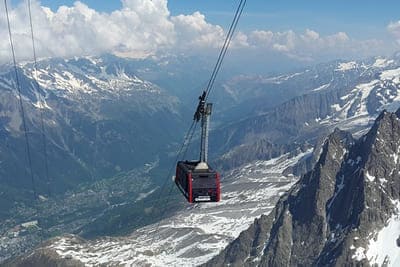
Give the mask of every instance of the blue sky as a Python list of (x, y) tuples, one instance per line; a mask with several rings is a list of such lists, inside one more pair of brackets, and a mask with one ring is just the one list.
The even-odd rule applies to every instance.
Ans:
[[(175, 53), (179, 54), (214, 55), (222, 43), (239, 0), (136, 0), (110, 1), (82, 0), (78, 2), (70, 0), (31, 0), (33, 4), (33, 13), (38, 41), (38, 54), (44, 57), (55, 56), (75, 56), (108, 53), (135, 58)], [(233, 58), (245, 54), (247, 58), (261, 62), (271, 61), (271, 65), (283, 62), (287, 65), (312, 64), (337, 59), (356, 59), (379, 55), (386, 56), (400, 50), (400, 1), (344, 0), (327, 1), (319, 0), (284, 0), (278, 1), (248, 0), (230, 50)], [(17, 51), (22, 58), (29, 58), (29, 37), (26, 7), (22, 2), (27, 0), (10, 1), (12, 26), (18, 34)], [(9, 49), (6, 42), (0, 44), (0, 61), (9, 57)], [(4, 16), (0, 20), (0, 38), (7, 38)]]

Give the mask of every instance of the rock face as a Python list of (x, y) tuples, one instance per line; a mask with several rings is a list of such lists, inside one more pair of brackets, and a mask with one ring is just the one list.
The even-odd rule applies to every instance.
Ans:
[(244, 144), (236, 147), (231, 150), (227, 153), (221, 156), (215, 163), (218, 169), (222, 171), (225, 170), (230, 170), (234, 168), (253, 161), (262, 159), (263, 160), (267, 160), (278, 157), (286, 153), (295, 152), (293, 151), (303, 152), (312, 147), (307, 143), (301, 145), (297, 143), (293, 143), (289, 145), (279, 145), (271, 143), (264, 139), (260, 139), (253, 142)]
[[(393, 266), (399, 263), (400, 249), (397, 245), (399, 219), (400, 177), (400, 108), (396, 113), (382, 112), (368, 133), (356, 141), (349, 133), (336, 129), (326, 140), (318, 161), (313, 169), (302, 177), (294, 187), (280, 199), (271, 213), (258, 219), (222, 252), (209, 262), (205, 266), (219, 266), (224, 265), (241, 266), (368, 266), (375, 263), (379, 265), (386, 264)], [(396, 229), (392, 234), (388, 234), (392, 229)]]

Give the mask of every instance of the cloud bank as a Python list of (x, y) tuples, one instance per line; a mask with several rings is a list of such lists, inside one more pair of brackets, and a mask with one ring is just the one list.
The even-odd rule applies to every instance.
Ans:
[[(222, 44), (226, 33), (221, 26), (209, 23), (204, 15), (199, 12), (191, 14), (171, 15), (167, 5), (167, 0), (122, 0), (122, 9), (108, 13), (99, 12), (78, 1), (72, 7), (62, 6), (55, 12), (46, 7), (41, 6), (39, 1), (33, 0), (32, 5), (33, 24), (38, 57), (67, 57), (87, 55), (97, 55), (103, 53), (111, 53), (121, 56), (139, 58), (167, 53), (202, 53), (219, 48)], [(274, 32), (263, 29), (256, 29), (252, 31), (236, 33), (231, 49), (241, 51), (257, 51), (281, 55), (294, 60), (311, 62), (324, 57), (329, 58), (347, 57), (356, 55), (363, 56), (378, 54), (385, 49), (385, 42), (377, 40), (355, 40), (343, 31), (324, 36), (313, 30), (307, 29), (303, 32), (295, 32), (291, 30), (280, 32)], [(30, 60), (32, 56), (29, 22), (28, 18), (27, 3), (24, 1), (10, 10), (10, 18), (16, 52), (19, 60)], [(0, 43), (0, 62), (10, 61), (11, 55), (4, 6), (1, 6), (0, 27), (0, 40), (7, 40)], [(388, 24), (387, 29), (400, 45), (400, 21)]]

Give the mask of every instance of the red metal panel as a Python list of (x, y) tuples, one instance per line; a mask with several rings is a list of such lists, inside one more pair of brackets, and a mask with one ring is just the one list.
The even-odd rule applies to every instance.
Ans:
[(216, 173), (216, 177), (217, 193), (217, 198), (216, 200), (217, 202), (220, 201), (221, 197), (220, 182), (220, 175), (217, 171)]
[(187, 176), (188, 182), (188, 201), (191, 203), (193, 203), (193, 197), (192, 182), (192, 174), (190, 171)]

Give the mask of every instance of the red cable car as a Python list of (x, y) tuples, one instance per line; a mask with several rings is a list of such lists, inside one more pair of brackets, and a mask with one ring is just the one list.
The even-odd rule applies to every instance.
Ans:
[(212, 104), (210, 103), (205, 104), (206, 92), (203, 92), (202, 96), (199, 97), (199, 103), (194, 118), (195, 122), (201, 120), (202, 131), (201, 132), (201, 141), (200, 160), (194, 161), (178, 161), (176, 169), (176, 175), (174, 180), (179, 189), (190, 203), (201, 202), (219, 202), (221, 197), (220, 184), (220, 177), (219, 173), (211, 168), (207, 163), (208, 153), (208, 133), (209, 117), (211, 114)]
[(179, 161), (177, 165), (176, 171), (175, 182), (180, 190), (186, 198), (190, 203), (201, 202), (218, 202), (220, 199), (220, 177), (218, 172), (208, 167), (208, 166), (205, 162), (193, 161)]

